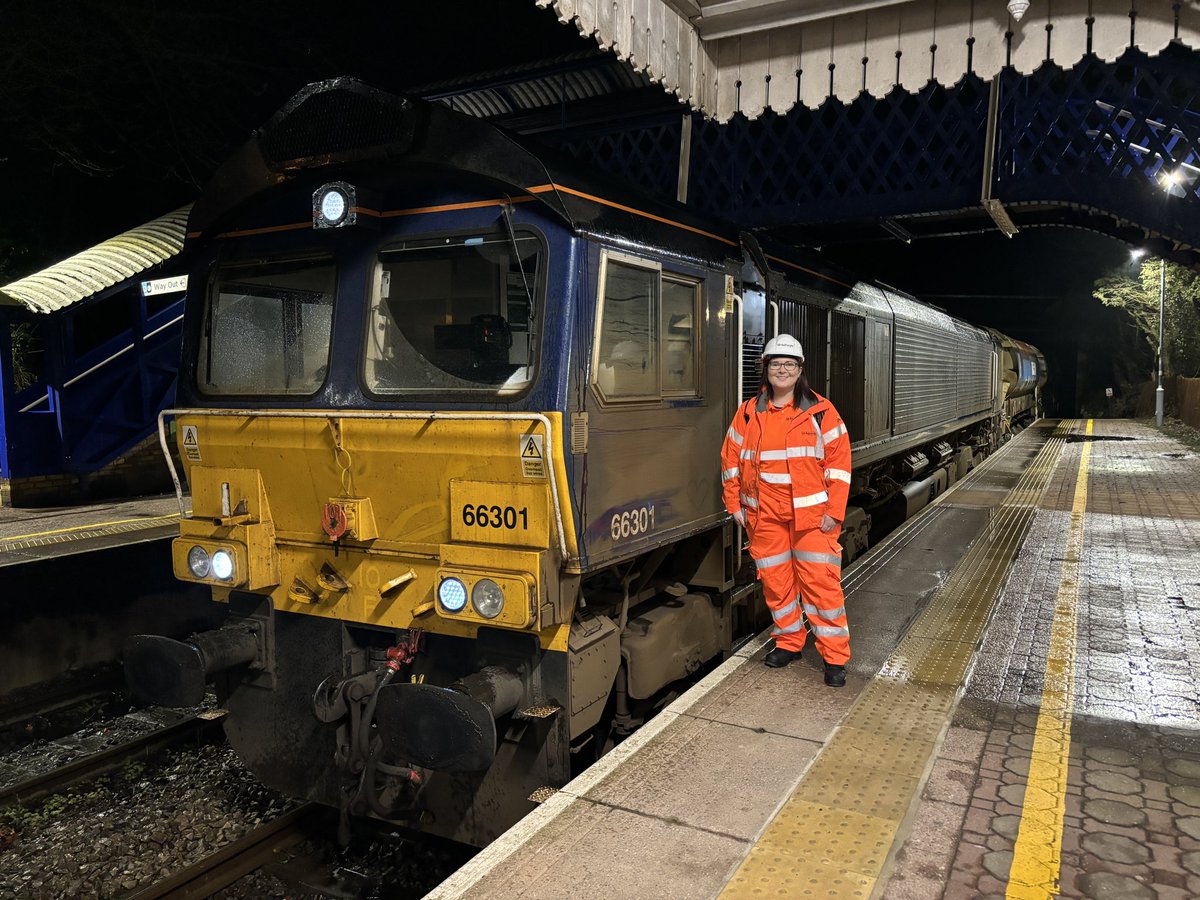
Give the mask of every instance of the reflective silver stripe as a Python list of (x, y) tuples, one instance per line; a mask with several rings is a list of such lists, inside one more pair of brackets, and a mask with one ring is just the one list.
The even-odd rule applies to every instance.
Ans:
[(740, 472), (739, 467), (733, 467), (733, 468), (722, 471), (722, 482), (731, 480), (739, 476)]
[(803, 609), (807, 615), (831, 621), (837, 620), (845, 615), (845, 606), (822, 610), (808, 603), (803, 603)]
[(824, 442), (830, 442), (843, 435), (847, 434), (847, 429), (843, 423), (823, 433), (822, 435)]
[(749, 460), (753, 460), (755, 456), (755, 452), (749, 449), (745, 449), (741, 451), (740, 456), (741, 459)]
[(801, 551), (793, 550), (793, 556), (797, 561), (823, 563), (838, 566), (840, 569), (841, 559), (840, 555), (827, 554), (810, 551)]
[(743, 506), (758, 509), (758, 503), (756, 499), (747, 496), (743, 494), (740, 497)]
[(760, 453), (759, 458), (762, 461), (781, 461), (786, 459), (788, 454), (787, 451), (772, 450), (770, 451), (764, 451)]
[(756, 569), (760, 570), (791, 562), (791, 552), (787, 552), (779, 554), (761, 559), (756, 559), (755, 562)]
[(760, 472), (759, 477), (761, 481), (772, 484), (791, 484), (792, 480), (790, 474), (780, 474)]
[(811, 631), (815, 634), (824, 637), (849, 637), (849, 631), (847, 627), (822, 626), (818, 625), (810, 625)]
[(824, 459), (824, 443), (820, 429), (814, 421), (813, 428), (815, 435), (816, 444), (815, 449), (815, 454), (817, 459)]
[(828, 468), (825, 473), (828, 480), (834, 480), (843, 482), (849, 484), (851, 480), (851, 473), (845, 470), (834, 468)]
[(740, 434), (731, 426), (728, 431), (728, 435), (736, 444), (741, 445), (744, 439), (742, 435)]
[(819, 449), (814, 446), (812, 447), (791, 447), (787, 448), (786, 453), (787, 457), (792, 458), (806, 458), (819, 457)]
[(794, 599), (790, 604), (778, 610), (771, 609), (772, 618), (778, 621), (789, 616), (797, 610), (798, 606), (798, 602)]
[(828, 494), (824, 490), (818, 493), (806, 496), (793, 498), (793, 508), (801, 508), (810, 507), (828, 501)]
[(803, 628), (803, 624), (802, 620), (797, 620), (796, 622), (788, 626), (782, 628), (777, 626), (773, 628), (772, 635), (781, 635), (790, 634), (798, 632)]

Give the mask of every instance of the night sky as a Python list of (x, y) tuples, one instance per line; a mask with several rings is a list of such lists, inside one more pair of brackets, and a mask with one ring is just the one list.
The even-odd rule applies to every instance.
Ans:
[[(142, 0), (65, 1), (3, 0), (0, 9), (0, 283), (17, 278), (189, 202), (223, 158), (307, 82), (352, 74), (382, 88), (399, 90), (595, 47), (530, 0), (460, 0), (448, 3), (342, 1), (336, 4), (253, 0), (183, 3)], [(1048, 355), (1066, 414), (1116, 380), (1138, 378), (1149, 367), (1119, 316), (1090, 298), (1093, 279), (1129, 259), (1126, 246), (1098, 234), (1066, 229), (1032, 229), (1009, 240), (1000, 235), (876, 242), (828, 249), (830, 255), (866, 277), (879, 278), (975, 323), (992, 326), (1038, 345)]]

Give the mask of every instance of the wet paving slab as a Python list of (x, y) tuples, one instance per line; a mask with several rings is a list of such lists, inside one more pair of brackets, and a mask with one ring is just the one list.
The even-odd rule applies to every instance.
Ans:
[[(1096, 421), (1092, 440), (1069, 440), (993, 614), (964, 695), (954, 715), (882, 894), (888, 898), (1041, 896), (1013, 873), (1019, 839), (1053, 846), (1058, 894), (1082, 898), (1179, 898), (1200, 896), (1200, 616), (1200, 458), (1153, 430), (1125, 421)], [(1046, 746), (1037, 735), (1048, 723), (1064, 738), (1058, 750), (1065, 779), (1056, 798), (1047, 796), (1045, 779), (1030, 771), (1046, 763)], [(1055, 653), (1053, 632), (1064, 611), (1064, 593), (1072, 603), (1073, 643), (1065, 689), (1063, 670), (1046, 662)], [(1086, 499), (1077, 553), (1069, 546), (1082, 446), (1089, 446)], [(1060, 833), (1042, 840), (1031, 829), (1032, 809), (1057, 801)], [(1048, 716), (1044, 704), (1059, 687), (1067, 700), (1066, 715)]]

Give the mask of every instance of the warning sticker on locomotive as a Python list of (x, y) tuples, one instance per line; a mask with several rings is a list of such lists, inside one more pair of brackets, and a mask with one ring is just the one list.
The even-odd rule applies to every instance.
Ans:
[(544, 439), (542, 435), (530, 434), (521, 436), (520, 441), (520, 458), (523, 478), (546, 478), (544, 447)]
[(196, 462), (202, 462), (198, 436), (198, 430), (197, 426), (188, 425), (183, 427), (183, 436), (182, 443), (184, 454), (189, 461)]

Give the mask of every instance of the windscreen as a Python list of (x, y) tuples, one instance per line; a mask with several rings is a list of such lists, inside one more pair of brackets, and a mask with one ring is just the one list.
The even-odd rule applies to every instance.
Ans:
[(365, 385), (374, 393), (472, 392), (504, 396), (520, 393), (532, 383), (537, 357), (539, 316), (536, 299), (542, 279), (542, 247), (540, 241), (530, 233), (503, 231), (497, 233), (465, 235), (393, 245), (381, 252), (377, 264), (365, 358)]
[(310, 395), (323, 384), (328, 364), (336, 270), (330, 260), (307, 260), (282, 263), (222, 266), (209, 299), (200, 348), (198, 387), (206, 394), (239, 395)]

